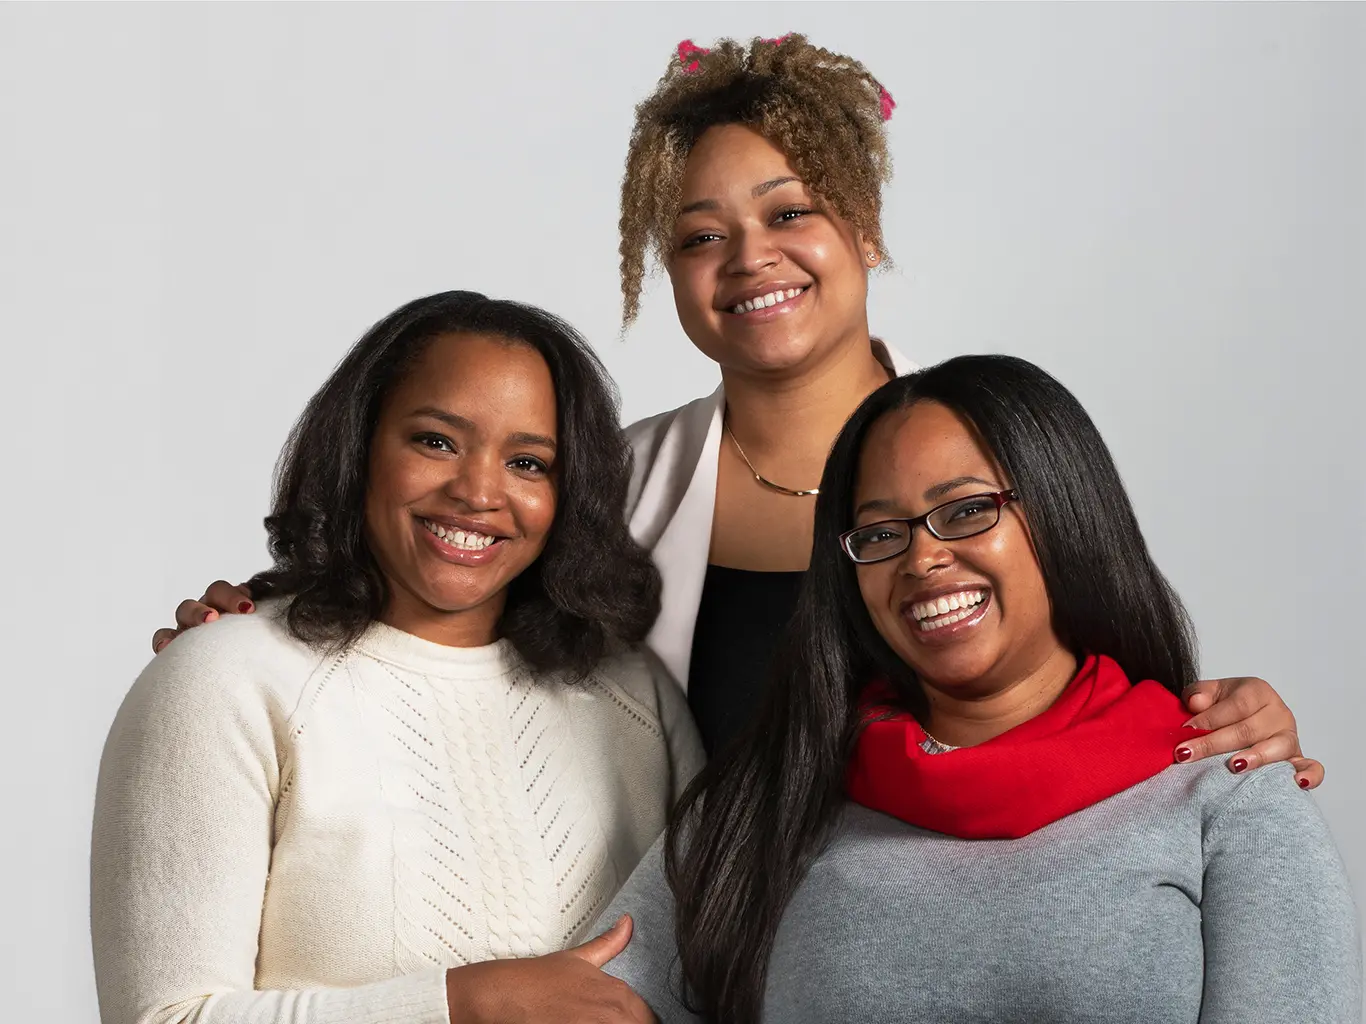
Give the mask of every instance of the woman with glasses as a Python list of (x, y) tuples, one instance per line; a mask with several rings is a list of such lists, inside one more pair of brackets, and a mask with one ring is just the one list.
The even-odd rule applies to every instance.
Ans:
[(634, 941), (607, 969), (639, 991), (662, 1021), (962, 1020), (1201, 1024), (1264, 1019), (1359, 1024), (1362, 986), (1358, 921), (1343, 866), (1319, 811), (1283, 763), (1233, 775), (1207, 762), (1173, 765), (1169, 750), (1190, 734), (1179, 696), (1197, 674), (1194, 633), (1178, 598), (1152, 561), (1110, 453), (1076, 398), (1045, 372), (1016, 358), (962, 357), (886, 384), (865, 401), (839, 435), (820, 484), (811, 565), (754, 728), (692, 784), (665, 841), (649, 854), (608, 912), (634, 915)]

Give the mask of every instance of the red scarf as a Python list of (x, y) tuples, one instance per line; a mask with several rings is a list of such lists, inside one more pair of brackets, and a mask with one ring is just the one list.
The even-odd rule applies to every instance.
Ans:
[[(1172, 764), (1175, 744), (1204, 733), (1182, 726), (1189, 716), (1178, 697), (1153, 680), (1132, 685), (1118, 664), (1106, 656), (1088, 656), (1071, 684), (1047, 711), (984, 743), (937, 754), (921, 749), (927, 734), (909, 714), (897, 712), (888, 720), (867, 723), (859, 739), (848, 772), (848, 796), (855, 802), (928, 830), (968, 839), (1016, 839), (1144, 781)], [(887, 691), (875, 686), (863, 692), (865, 720), (891, 711), (877, 700)]]

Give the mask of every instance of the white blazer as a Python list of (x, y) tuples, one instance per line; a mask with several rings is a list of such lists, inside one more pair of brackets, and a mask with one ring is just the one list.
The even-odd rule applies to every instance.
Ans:
[[(651, 551), (663, 578), (661, 613), (646, 642), (686, 693), (694, 630), (707, 568), (717, 484), (724, 404), (724, 387), (676, 409), (641, 420), (625, 429), (634, 454), (634, 468), (626, 505), (631, 533), (636, 541)], [(876, 338), (873, 353), (893, 374), (904, 375), (919, 367)]]

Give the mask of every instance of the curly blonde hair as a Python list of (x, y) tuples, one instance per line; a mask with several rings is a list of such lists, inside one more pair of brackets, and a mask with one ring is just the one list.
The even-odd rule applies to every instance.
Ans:
[(753, 39), (748, 45), (724, 38), (708, 50), (683, 42), (653, 92), (637, 106), (622, 186), (619, 248), (624, 328), (636, 318), (649, 255), (666, 265), (681, 194), (683, 172), (689, 152), (706, 130), (717, 125), (738, 124), (752, 128), (780, 149), (815, 196), (828, 203), (839, 216), (852, 224), (886, 261), (881, 228), (881, 187), (892, 175), (884, 125), (893, 105), (890, 95), (859, 61), (815, 46), (798, 33), (775, 40)]

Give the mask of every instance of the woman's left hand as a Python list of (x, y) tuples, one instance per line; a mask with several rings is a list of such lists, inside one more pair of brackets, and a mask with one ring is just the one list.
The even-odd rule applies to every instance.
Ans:
[(1253, 677), (1203, 681), (1190, 686), (1185, 693), (1186, 706), (1195, 716), (1185, 724), (1198, 729), (1211, 730), (1208, 734), (1183, 743), (1175, 752), (1176, 761), (1188, 762), (1219, 754), (1238, 752), (1228, 763), (1230, 770), (1238, 773), (1279, 761), (1288, 761), (1295, 768), (1297, 785), (1306, 789), (1316, 788), (1324, 780), (1324, 768), (1318, 761), (1303, 757), (1294, 716), (1276, 691), (1264, 680)]

